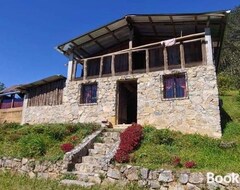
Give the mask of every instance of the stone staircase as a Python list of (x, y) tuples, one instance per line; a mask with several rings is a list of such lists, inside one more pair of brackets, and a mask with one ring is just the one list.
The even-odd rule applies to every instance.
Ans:
[(77, 179), (76, 180), (72, 180), (66, 179), (62, 180), (61, 183), (67, 185), (78, 185), (86, 187), (88, 187), (92, 186), (96, 184), (100, 184), (102, 181), (106, 176), (106, 174), (107, 168), (117, 149), (119, 144), (119, 135), (120, 133), (116, 131), (111, 131), (110, 130), (102, 132), (101, 136), (97, 138), (96, 142), (94, 144), (93, 148), (88, 150), (88, 155), (82, 157), (82, 162), (80, 163), (76, 163), (75, 166), (75, 170), (66, 173), (70, 174), (75, 175)]

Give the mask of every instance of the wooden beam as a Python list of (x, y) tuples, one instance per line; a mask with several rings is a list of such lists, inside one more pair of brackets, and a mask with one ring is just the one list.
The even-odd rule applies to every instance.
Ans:
[(163, 50), (164, 60), (164, 70), (168, 70), (168, 58), (167, 49), (165, 45)]
[(201, 43), (202, 59), (202, 61), (205, 66), (206, 64), (206, 44), (205, 40), (202, 40)]
[(89, 34), (88, 35), (101, 49), (105, 50), (106, 48), (99, 43), (96, 39)]
[(89, 52), (88, 52), (83, 48), (79, 46), (74, 42), (71, 43), (73, 43), (75, 47), (74, 46), (74, 50), (77, 49), (81, 50), (82, 51), (86, 54), (87, 54), (88, 57), (90, 54)]
[(87, 60), (84, 60), (83, 69), (84, 72), (83, 75), (84, 73), (83, 80), (86, 80), (87, 76)]
[(120, 42), (120, 41), (116, 36), (112, 30), (111, 30), (106, 26), (105, 25), (105, 29), (109, 31), (111, 34), (116, 40), (116, 41)]
[(111, 61), (111, 70), (112, 76), (115, 76), (115, 63), (114, 65), (115, 61), (115, 56), (113, 53)]
[(128, 70), (128, 74), (132, 74), (132, 64), (133, 66), (132, 59), (132, 53), (131, 49), (133, 48), (133, 44), (134, 32), (133, 27), (130, 31), (129, 38), (129, 45), (128, 60), (128, 66), (129, 66)]
[(169, 16), (171, 23), (173, 27), (173, 33), (176, 38), (176, 30), (175, 25), (173, 19), (173, 17), (171, 16)]
[(149, 50), (147, 48), (146, 53), (146, 72), (148, 73), (150, 71), (149, 68)]
[(158, 33), (154, 24), (152, 20), (151, 16), (148, 16), (148, 18), (151, 24), (153, 30), (156, 36), (158, 36)]
[(184, 69), (185, 67), (185, 57), (184, 54), (185, 56), (184, 49), (183, 43), (180, 43), (180, 54), (181, 64), (181, 68)]
[(103, 57), (101, 57), (100, 60), (100, 68), (99, 77), (102, 77), (103, 67)]

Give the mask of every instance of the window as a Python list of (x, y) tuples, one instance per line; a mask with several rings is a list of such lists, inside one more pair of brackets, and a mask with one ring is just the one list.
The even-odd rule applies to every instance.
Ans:
[(173, 75), (167, 75), (163, 76), (164, 92), (163, 96), (165, 99), (176, 98), (180, 98), (185, 97), (187, 96), (186, 85), (186, 79), (185, 74), (175, 74)]
[(97, 103), (97, 84), (95, 83), (91, 84), (86, 84), (82, 85), (82, 93), (81, 102), (82, 104), (93, 103)]

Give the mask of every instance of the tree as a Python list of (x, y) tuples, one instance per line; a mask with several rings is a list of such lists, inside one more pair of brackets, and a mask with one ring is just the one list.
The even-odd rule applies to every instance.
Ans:
[(219, 69), (220, 73), (225, 73), (223, 74), (227, 77), (233, 78), (233, 86), (236, 88), (240, 88), (240, 37), (240, 24), (239, 26), (240, 20), (240, 6), (239, 6), (232, 10), (232, 11), (229, 15), (224, 38), (223, 42), (222, 55), (221, 53), (220, 65)]
[(5, 90), (5, 86), (4, 83), (0, 82), (0, 90), (1, 92), (4, 88)]

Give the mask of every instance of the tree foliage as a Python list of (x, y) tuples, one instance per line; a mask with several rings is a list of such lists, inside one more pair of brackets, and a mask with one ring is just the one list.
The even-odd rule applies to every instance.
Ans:
[(5, 87), (4, 83), (0, 82), (0, 91), (2, 91)]
[(225, 77), (228, 77), (233, 78), (233, 87), (238, 88), (240, 88), (240, 36), (240, 24), (239, 26), (240, 20), (240, 6), (239, 6), (234, 9), (233, 9), (229, 15), (224, 38), (221, 57), (220, 61), (220, 65), (219, 69), (220, 73), (224, 74)]

